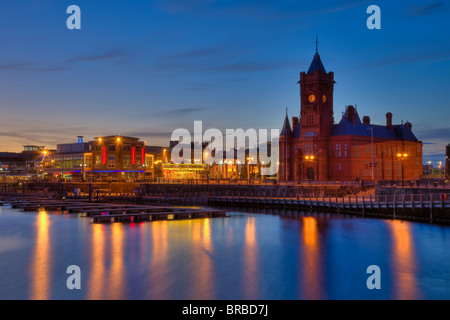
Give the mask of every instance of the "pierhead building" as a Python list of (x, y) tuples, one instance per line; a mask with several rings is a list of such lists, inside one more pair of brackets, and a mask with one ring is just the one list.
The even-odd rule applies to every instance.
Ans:
[(389, 111), (386, 115), (386, 123), (382, 125), (372, 124), (369, 116), (363, 116), (362, 121), (355, 106), (346, 106), (345, 112), (339, 122), (335, 123), (333, 101), (334, 83), (334, 73), (326, 71), (316, 47), (316, 52), (307, 72), (300, 72), (300, 114), (289, 121), (287, 112), (280, 135), (280, 152), (278, 181), (347, 181), (364, 180), (368, 181), (391, 180), (419, 180), (422, 173), (422, 142), (418, 140), (412, 131), (412, 124), (408, 122), (399, 124), (392, 124), (393, 115)]

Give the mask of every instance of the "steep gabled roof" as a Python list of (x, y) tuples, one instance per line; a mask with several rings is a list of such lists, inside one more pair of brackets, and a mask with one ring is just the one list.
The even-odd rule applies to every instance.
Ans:
[(321, 63), (320, 55), (316, 52), (309, 68), (307, 74), (314, 74), (315, 71), (320, 70), (326, 73), (326, 71), (324, 67), (322, 61)]
[(287, 112), (286, 110), (286, 115), (283, 126), (281, 131), (280, 136), (291, 136), (292, 134), (292, 132), (288, 117)]

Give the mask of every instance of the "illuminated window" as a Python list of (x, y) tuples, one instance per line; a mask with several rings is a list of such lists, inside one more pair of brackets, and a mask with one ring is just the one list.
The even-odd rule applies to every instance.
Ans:
[(131, 165), (131, 159), (130, 155), (124, 155), (123, 158), (123, 164), (124, 168), (129, 168)]
[(86, 167), (91, 168), (92, 166), (92, 156), (86, 156), (85, 161), (85, 163)]

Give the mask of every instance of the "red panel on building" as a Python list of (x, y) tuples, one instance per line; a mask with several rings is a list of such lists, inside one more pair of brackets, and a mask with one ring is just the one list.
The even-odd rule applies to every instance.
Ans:
[(103, 150), (102, 159), (102, 164), (106, 164), (107, 162), (107, 151), (105, 146), (104, 145), (102, 152)]

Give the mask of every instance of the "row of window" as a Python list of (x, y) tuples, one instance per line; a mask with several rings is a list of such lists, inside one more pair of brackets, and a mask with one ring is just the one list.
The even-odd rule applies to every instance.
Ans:
[[(106, 146), (108, 151), (111, 152), (115, 152), (116, 150), (116, 146), (115, 144), (111, 144)], [(122, 147), (122, 151), (125, 152), (131, 152), (131, 146), (129, 145), (125, 145), (123, 146)], [(104, 146), (98, 145), (96, 145), (95, 150), (96, 151), (101, 152), (103, 147)], [(135, 151), (137, 152), (141, 152), (142, 148), (141, 146), (135, 146)], [(119, 152), (120, 150), (120, 146), (118, 148)]]
[[(416, 148), (413, 146), (405, 146), (403, 149), (401, 146), (397, 146), (374, 144), (373, 147), (373, 151), (374, 155), (380, 157), (383, 155), (389, 157), (398, 153), (406, 153), (411, 156), (411, 155), (420, 154), (420, 144), (418, 144)], [(329, 144), (329, 157), (348, 157), (350, 149), (347, 143), (338, 143), (334, 144)], [(308, 155), (317, 155), (317, 144), (303, 144), (303, 154)], [(353, 157), (361, 157), (360, 145), (353, 145)], [(372, 154), (372, 144), (364, 144), (364, 154)], [(297, 157), (300, 150), (299, 146), (294, 146), (294, 152)], [(285, 157), (284, 150), (286, 148), (281, 148), (280, 153), (283, 158)], [(289, 147), (286, 153), (289, 158)], [(420, 164), (420, 159), (418, 159), (418, 164)]]
[[(53, 160), (48, 159), (45, 163), (45, 167), (62, 168), (74, 168), (83, 167), (84, 164), (88, 168), (92, 168), (92, 156), (86, 156), (85, 160), (77, 158), (78, 159), (63, 160), (60, 158)], [(116, 168), (116, 160), (117, 160), (115, 155), (109, 155), (107, 159), (107, 168)], [(132, 164), (131, 163), (131, 156), (127, 155), (124, 155), (122, 164), (124, 168), (130, 168)], [(102, 155), (97, 155), (95, 158), (95, 166), (102, 166)], [(144, 165), (151, 167), (153, 166), (152, 157), (146, 157)], [(143, 163), (140, 155), (136, 155), (135, 164), (139, 166)]]

